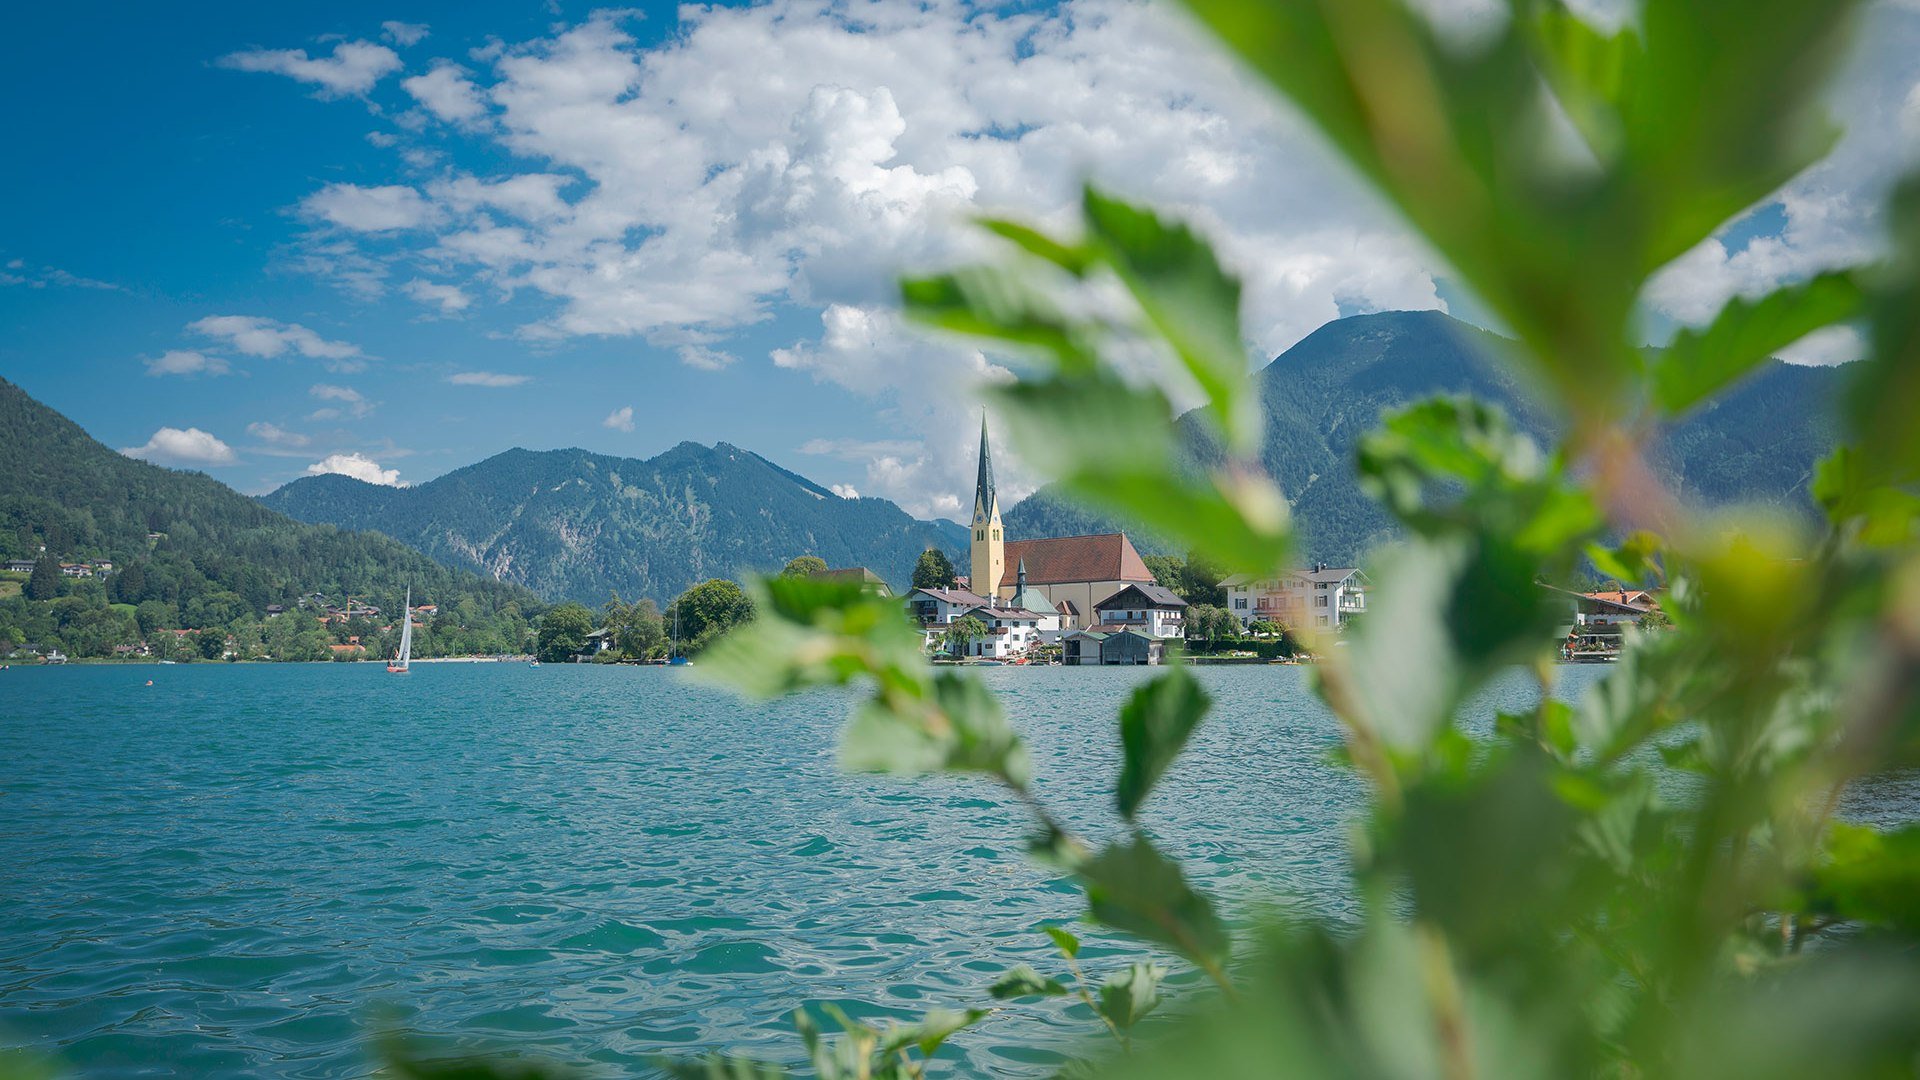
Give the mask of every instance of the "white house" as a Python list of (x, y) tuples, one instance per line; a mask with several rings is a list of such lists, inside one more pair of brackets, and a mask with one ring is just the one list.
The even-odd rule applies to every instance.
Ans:
[(1188, 603), (1165, 587), (1150, 583), (1131, 583), (1094, 605), (1098, 623), (1087, 628), (1103, 634), (1131, 630), (1153, 639), (1177, 638), (1184, 636), (1184, 612)]
[(1369, 580), (1359, 568), (1334, 568), (1318, 564), (1308, 569), (1289, 571), (1275, 577), (1255, 578), (1245, 574), (1231, 576), (1220, 583), (1227, 595), (1228, 610), (1244, 624), (1262, 620), (1283, 624), (1297, 630), (1338, 631), (1349, 617), (1365, 612)]
[(986, 627), (986, 633), (964, 643), (962, 656), (991, 659), (1009, 659), (1024, 655), (1030, 649), (1042, 643), (1042, 614), (1021, 609), (981, 606), (964, 613), (962, 617), (970, 616)]
[(910, 614), (926, 631), (935, 632), (973, 609), (994, 606), (991, 599), (961, 588), (916, 588), (907, 595), (906, 604)]

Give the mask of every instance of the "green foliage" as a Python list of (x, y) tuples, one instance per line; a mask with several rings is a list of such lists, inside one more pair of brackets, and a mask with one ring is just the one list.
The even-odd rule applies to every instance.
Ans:
[(794, 577), (804, 577), (826, 572), (830, 568), (824, 559), (811, 555), (802, 555), (789, 560), (781, 572), (781, 576)]
[(956, 572), (953, 564), (945, 552), (937, 548), (929, 548), (922, 552), (915, 564), (911, 578), (911, 587), (915, 589), (952, 588), (956, 582)]
[(1118, 808), (1122, 816), (1131, 821), (1142, 803), (1182, 749), (1209, 709), (1212, 701), (1182, 666), (1176, 666), (1168, 673), (1141, 685), (1123, 706), (1119, 719), (1123, 757), (1117, 792)]
[(739, 583), (725, 579), (711, 579), (692, 586), (673, 601), (667, 620), (677, 623), (681, 649), (688, 651), (700, 651), (735, 628), (752, 620), (755, 614), (753, 600)]
[(555, 607), (546, 612), (540, 620), (538, 630), (538, 656), (541, 661), (551, 663), (564, 662), (585, 649), (588, 635), (596, 629), (594, 615), (590, 610), (579, 604), (567, 603)]
[(970, 643), (986, 635), (989, 629), (984, 622), (968, 614), (954, 620), (946, 626), (938, 638), (942, 646), (949, 655), (957, 657), (965, 655)]
[(28, 599), (38, 601), (49, 601), (58, 595), (60, 584), (60, 572), (56, 560), (50, 555), (42, 555), (35, 563), (30, 577), (25, 589), (25, 594)]

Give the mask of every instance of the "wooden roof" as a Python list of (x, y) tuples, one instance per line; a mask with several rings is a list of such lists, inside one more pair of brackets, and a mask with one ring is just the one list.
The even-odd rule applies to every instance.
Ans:
[(1025, 561), (1029, 585), (1046, 585), (1101, 581), (1154, 582), (1153, 575), (1124, 533), (1012, 541), (1005, 544), (1005, 562), (1012, 567)]

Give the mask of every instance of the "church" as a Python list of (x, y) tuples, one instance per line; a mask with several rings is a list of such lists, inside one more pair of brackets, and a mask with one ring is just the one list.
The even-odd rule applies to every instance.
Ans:
[(970, 576), (966, 586), (971, 592), (997, 600), (1021, 602), (1011, 605), (1037, 611), (1036, 604), (1044, 602), (1059, 618), (1062, 632), (1084, 629), (1101, 621), (1095, 607), (1131, 585), (1155, 583), (1155, 578), (1124, 533), (1038, 539), (1006, 540), (995, 488), (988, 433), (983, 416), (976, 488), (970, 535)]

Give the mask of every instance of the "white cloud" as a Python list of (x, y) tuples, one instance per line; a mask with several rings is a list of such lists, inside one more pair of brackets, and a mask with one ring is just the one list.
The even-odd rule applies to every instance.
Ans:
[(402, 47), (412, 46), (429, 36), (429, 27), (425, 24), (409, 23), (396, 20), (388, 20), (381, 24), (384, 37)]
[(439, 215), (437, 209), (414, 188), (402, 185), (366, 187), (345, 183), (334, 183), (304, 198), (299, 207), (304, 214), (354, 232), (376, 233), (424, 227), (435, 221)]
[(252, 435), (271, 446), (287, 448), (298, 448), (307, 446), (312, 441), (307, 436), (286, 430), (274, 424), (262, 421), (249, 424), (246, 430)]
[(455, 373), (445, 380), (453, 385), (504, 388), (518, 386), (530, 381), (531, 376), (520, 374), (509, 374), (481, 371)]
[(1849, 362), (1863, 358), (1868, 352), (1867, 343), (1858, 330), (1853, 327), (1842, 325), (1822, 329), (1811, 334), (1779, 353), (1779, 359), (1792, 363), (1811, 365), (1831, 365)]
[(340, 403), (340, 407), (323, 409), (313, 414), (314, 419), (334, 419), (346, 414), (356, 418), (362, 418), (373, 412), (374, 404), (353, 388), (331, 384), (315, 384), (309, 388), (309, 395), (319, 400)]
[[(867, 396), (900, 433), (934, 432), (913, 451), (874, 454), (860, 490), (897, 498), (925, 512), (958, 512), (971, 478), (970, 422), (972, 385), (997, 369), (978, 352), (917, 341), (885, 323), (898, 273), (975, 258), (991, 245), (965, 222), (979, 212), (1005, 213), (1059, 227), (1070, 221), (1083, 177), (1194, 222), (1246, 278), (1245, 315), (1253, 358), (1270, 357), (1343, 312), (1441, 307), (1434, 256), (1329, 155), (1309, 128), (1166, 6), (1141, 0), (1067, 0), (1056, 6), (769, 0), (748, 6), (683, 5), (675, 33), (648, 47), (633, 40), (618, 15), (601, 14), (522, 43), (493, 42), (468, 54), (474, 71), (429, 68), (414, 98), (434, 114), (487, 120), (463, 129), (504, 165), (469, 173), (445, 166), (419, 190), (441, 216), (415, 235), (346, 236), (370, 259), (427, 266), (472, 294), (545, 299), (549, 309), (521, 331), (532, 338), (639, 337), (696, 365), (741, 353), (740, 332), (788, 309), (822, 313), (821, 335), (772, 352), (771, 360)], [(1870, 249), (1877, 178), (1892, 175), (1890, 125), (1906, 114), (1920, 14), (1883, 8), (1836, 110), (1857, 124), (1835, 164), (1814, 170), (1784, 195), (1787, 234), (1736, 253), (1707, 249), (1653, 301), (1664, 309), (1701, 311), (1730, 289), (1745, 289)], [(1504, 15), (1490, 0), (1422, 0), (1449, 33), (1470, 38)], [(1632, 15), (1623, 0), (1579, 0), (1613, 24)], [(1009, 458), (1010, 492), (1022, 473)]]
[(472, 303), (472, 298), (457, 286), (432, 282), (422, 279), (412, 279), (403, 288), (407, 295), (421, 304), (437, 305), (443, 315), (454, 315), (466, 310)]
[(833, 484), (828, 487), (836, 495), (844, 499), (857, 499), (861, 497), (858, 491), (852, 485), (838, 484)]
[(694, 344), (681, 346), (677, 351), (680, 359), (686, 365), (700, 370), (715, 371), (721, 370), (737, 362), (738, 357), (730, 353), (704, 345)]
[(308, 466), (305, 471), (309, 475), (320, 475), (335, 474), (347, 476), (380, 486), (402, 487), (407, 486), (400, 480), (398, 469), (384, 469), (375, 461), (358, 452), (332, 454)]
[(191, 350), (168, 350), (160, 356), (146, 360), (147, 373), (154, 376), (177, 375), (200, 375), (215, 376), (229, 374), (232, 368), (226, 359)]
[(603, 427), (624, 432), (630, 432), (634, 430), (634, 409), (630, 406), (624, 406), (609, 413), (602, 423)]
[(439, 64), (425, 74), (402, 80), (401, 87), (437, 119), (453, 124), (471, 124), (486, 114), (486, 106), (478, 88), (460, 67), (450, 64)]
[(303, 326), (255, 316), (220, 315), (206, 317), (188, 325), (188, 330), (225, 342), (232, 348), (246, 355), (261, 358), (275, 358), (292, 351), (304, 357), (320, 360), (333, 371), (355, 371), (365, 367), (364, 357), (359, 347), (345, 342), (329, 340)]
[(328, 57), (309, 57), (305, 50), (276, 50), (256, 49), (229, 54), (219, 61), (222, 66), (244, 71), (280, 74), (318, 87), (317, 95), (325, 98), (366, 95), (385, 76), (399, 70), (402, 64), (397, 54), (385, 46), (361, 40), (339, 42)]
[(234, 464), (238, 457), (228, 445), (210, 433), (194, 427), (183, 429), (161, 426), (143, 446), (120, 449), (121, 454), (165, 465), (196, 466), (217, 466)]

